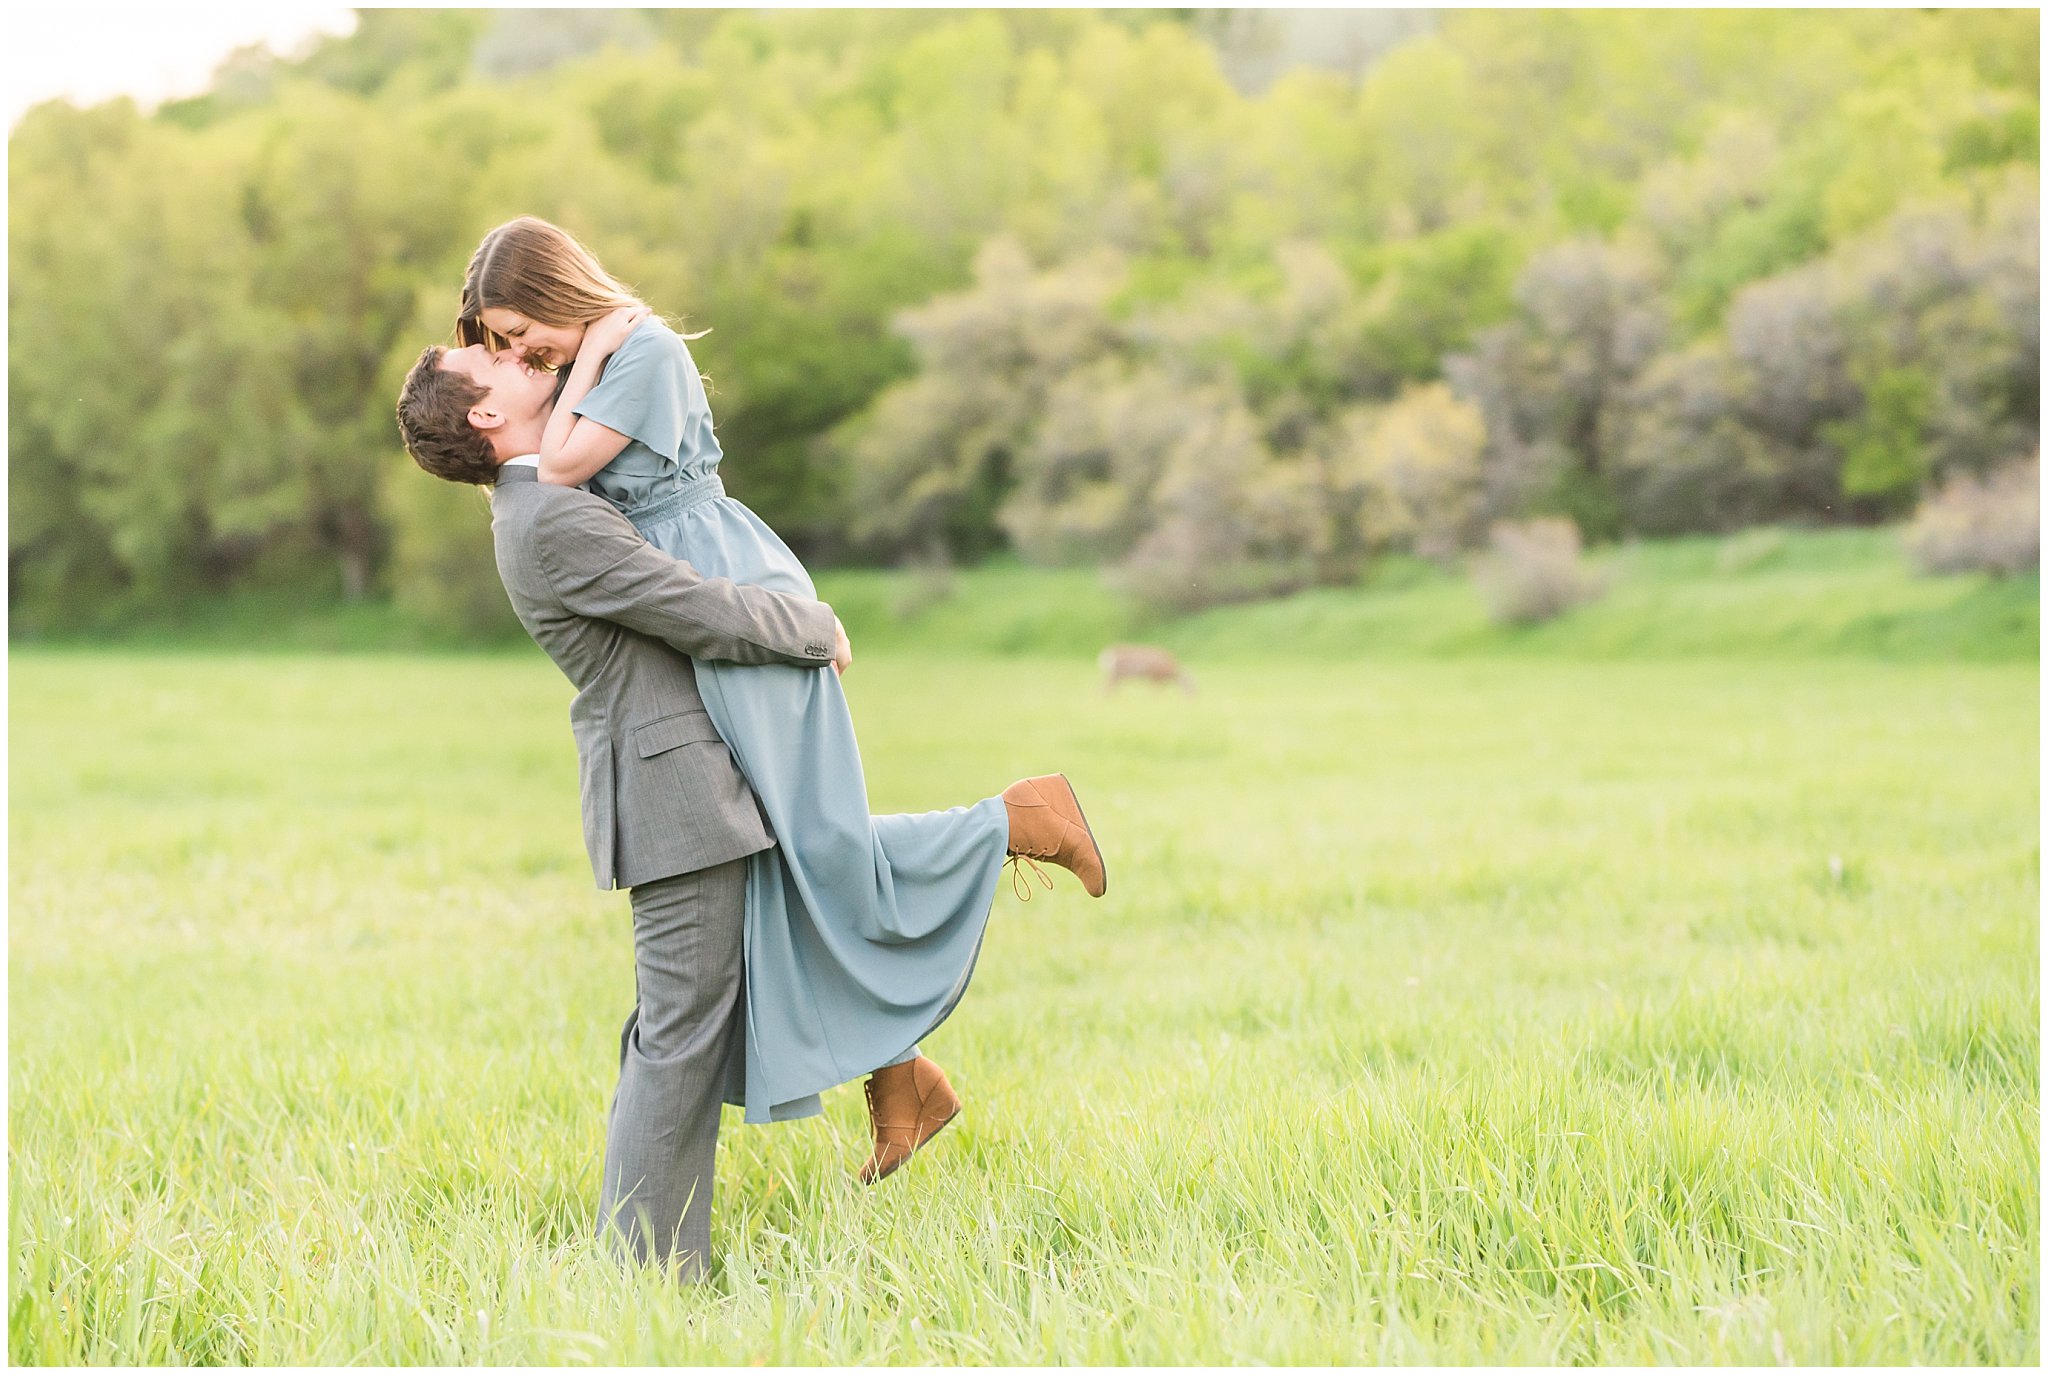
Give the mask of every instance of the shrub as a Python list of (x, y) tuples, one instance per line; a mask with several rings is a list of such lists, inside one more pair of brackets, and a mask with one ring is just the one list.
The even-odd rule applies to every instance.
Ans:
[(1323, 494), (1307, 464), (1278, 459), (1261, 437), (1256, 419), (1233, 384), (1190, 392), (1185, 424), (1150, 498), (1155, 513), (1153, 523), (1111, 575), (1111, 584), (1152, 610), (1179, 613), (1234, 601), (1284, 594), (1312, 584), (1319, 537), (1325, 530), (1319, 518)]
[(1606, 579), (1584, 568), (1580, 559), (1581, 541), (1577, 526), (1569, 519), (1547, 518), (1520, 522), (1499, 522), (1490, 527), (1488, 552), (1480, 559), (1476, 574), (1494, 621), (1505, 624), (1533, 624), (1548, 620), (1577, 605), (1596, 599), (1606, 591)]
[(2038, 452), (2034, 457), (2005, 465), (1982, 478), (1959, 474), (1922, 503), (1905, 535), (1906, 550), (1922, 573), (1937, 574), (1981, 571), (2003, 576), (2039, 568), (2040, 468)]
[(1359, 534), (1368, 549), (1409, 551), (1431, 560), (1447, 561), (1481, 541), (1481, 456), (1487, 438), (1478, 408), (1455, 398), (1449, 387), (1440, 382), (1410, 387), (1384, 407), (1352, 409), (1341, 416), (1325, 442), (1338, 483), (1357, 501)]

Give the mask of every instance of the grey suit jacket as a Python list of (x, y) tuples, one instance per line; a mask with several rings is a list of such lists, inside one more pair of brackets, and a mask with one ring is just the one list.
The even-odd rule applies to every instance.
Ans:
[(579, 754), (584, 837), (599, 888), (625, 887), (725, 863), (774, 844), (757, 802), (705, 710), (690, 658), (753, 664), (784, 663), (827, 669), (836, 640), (834, 616), (824, 603), (703, 576), (648, 544), (608, 502), (582, 490), (541, 483), (532, 467), (501, 468), (493, 497), (493, 534), (500, 577), (523, 625), (578, 689), (570, 714)]

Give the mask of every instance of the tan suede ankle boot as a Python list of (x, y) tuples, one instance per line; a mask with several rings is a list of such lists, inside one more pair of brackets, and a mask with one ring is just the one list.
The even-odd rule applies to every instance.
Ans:
[(1106, 869), (1103, 857), (1070, 784), (1062, 773), (1019, 780), (1002, 792), (1010, 823), (1009, 853), (1014, 859), (1045, 860), (1075, 873), (1090, 896), (1101, 897), (1106, 891)]
[(921, 1055), (914, 1060), (876, 1070), (865, 1085), (873, 1136), (873, 1149), (857, 1175), (863, 1184), (872, 1184), (894, 1172), (961, 1111), (961, 1099), (952, 1088), (942, 1069), (933, 1061)]

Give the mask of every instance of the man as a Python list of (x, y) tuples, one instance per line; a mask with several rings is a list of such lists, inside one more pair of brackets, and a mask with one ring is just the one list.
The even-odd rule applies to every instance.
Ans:
[[(673, 1259), (691, 1280), (704, 1275), (719, 1108), (741, 1063), (742, 935), (746, 858), (774, 844), (754, 797), (703, 707), (690, 658), (846, 669), (852, 653), (842, 626), (823, 603), (702, 576), (647, 544), (606, 501), (578, 489), (541, 484), (534, 461), (556, 392), (555, 377), (480, 347), (426, 350), (406, 380), (397, 414), (406, 446), (423, 469), (449, 480), (494, 485), (493, 530), (500, 575), (522, 623), (580, 690), (570, 712), (579, 751), (586, 842), (599, 886), (631, 888), (639, 1001), (622, 1034), (620, 1080), (609, 1123), (600, 1210), (616, 1238), (641, 1259)], [(875, 1146), (862, 1178), (886, 1176), (949, 1120), (960, 1103), (936, 1065), (914, 1053), (868, 1081)], [(1028, 780), (1004, 794), (1012, 816), (1011, 850), (1076, 869), (1091, 892), (1101, 892), (1101, 860), (1082, 820), (1019, 790), (1051, 780)]]
[(408, 379), (398, 412), (407, 447), (426, 470), (455, 480), (494, 484), (493, 531), (501, 577), (523, 624), (580, 690), (570, 711), (580, 759), (584, 836), (598, 885), (632, 889), (638, 1002), (622, 1033), (620, 1078), (609, 1121), (600, 1208), (614, 1238), (641, 1260), (673, 1258), (685, 1278), (701, 1279), (705, 1271), (719, 1108), (738, 1032), (745, 857), (772, 844), (758, 805), (702, 706), (691, 658), (846, 668), (852, 651), (835, 615), (821, 602), (703, 577), (654, 549), (605, 501), (581, 490), (543, 485), (526, 454), (536, 453), (557, 380), (503, 355), (476, 349), (429, 352)]

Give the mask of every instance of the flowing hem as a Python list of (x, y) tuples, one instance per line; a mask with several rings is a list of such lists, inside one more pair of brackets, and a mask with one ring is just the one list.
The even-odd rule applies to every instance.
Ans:
[[(763, 1107), (754, 1104), (752, 1092), (747, 1093), (743, 1121), (753, 1126), (817, 1116), (823, 1111), (821, 1097), (824, 1092), (862, 1077), (892, 1062), (906, 1050), (935, 1032), (955, 1012), (972, 980), (985, 939), (1001, 877), (1002, 858), (996, 858), (984, 880), (975, 908), (980, 926), (961, 973), (955, 979), (942, 1006), (922, 1030), (886, 1051), (870, 1050), (845, 1061), (833, 1053), (833, 1077), (774, 1100)], [(757, 1059), (751, 1018), (746, 1027), (749, 1070)], [(1007, 820), (996, 836), (1007, 840)], [(850, 1063), (860, 1067), (849, 1070), (844, 1067)], [(747, 995), (751, 1003), (753, 993), (750, 987)], [(750, 1091), (753, 1084), (751, 1072), (748, 1081)], [(746, 937), (753, 938), (750, 924)], [(1000, 799), (986, 799), (999, 805)]]

